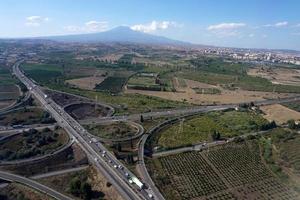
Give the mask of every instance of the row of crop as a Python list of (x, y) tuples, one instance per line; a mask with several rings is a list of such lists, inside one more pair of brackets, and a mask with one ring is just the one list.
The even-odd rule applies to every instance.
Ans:
[(179, 193), (183, 199), (189, 199), (201, 196), (206, 195), (212, 194), (222, 190), (226, 189), (226, 185), (222, 181), (209, 165), (206, 162), (199, 153), (191, 152), (187, 153), (171, 156), (167, 157), (161, 157), (160, 161), (166, 173), (170, 179), (173, 186)]

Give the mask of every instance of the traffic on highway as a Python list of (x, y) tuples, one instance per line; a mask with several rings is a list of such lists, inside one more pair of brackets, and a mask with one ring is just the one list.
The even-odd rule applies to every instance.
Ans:
[(96, 139), (90, 134), (74, 119), (42, 91), (38, 85), (32, 80), (25, 76), (23, 72), (19, 69), (19, 65), (23, 62), (19, 61), (13, 66), (13, 70), (14, 74), (18, 77), (29, 90), (38, 100), (47, 111), (55, 118), (57, 122), (61, 127), (65, 129), (70, 136), (87, 154), (90, 159), (100, 171), (104, 172), (104, 173), (110, 182), (115, 185), (116, 188), (125, 199), (157, 199), (151, 188), (148, 187), (143, 183), (131, 172), (111, 153), (107, 150), (101, 142)]

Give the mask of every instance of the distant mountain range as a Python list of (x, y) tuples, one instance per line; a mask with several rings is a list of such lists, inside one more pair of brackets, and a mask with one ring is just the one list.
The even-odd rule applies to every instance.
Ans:
[(191, 45), (191, 43), (170, 39), (166, 37), (149, 34), (137, 31), (132, 30), (130, 27), (124, 26), (120, 26), (113, 29), (104, 32), (84, 34), (72, 35), (55, 36), (41, 37), (37, 38), (40, 39), (46, 39), (64, 42), (121, 42), (149, 44), (153, 44), (176, 45)]

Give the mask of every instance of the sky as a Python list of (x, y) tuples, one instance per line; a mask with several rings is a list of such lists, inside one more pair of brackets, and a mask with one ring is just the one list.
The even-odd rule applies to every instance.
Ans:
[(135, 30), (157, 35), (165, 36), (170, 38), (199, 44), (231, 47), (254, 48), (287, 49), (291, 49), (300, 50), (300, 0), (294, 0), (182, 0), (0, 0), (0, 38), (5, 38), (58, 35), (100, 32), (122, 25), (128, 26)]

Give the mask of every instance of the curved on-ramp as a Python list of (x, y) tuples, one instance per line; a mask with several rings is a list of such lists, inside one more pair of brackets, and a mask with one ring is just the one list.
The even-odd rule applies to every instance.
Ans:
[(11, 182), (16, 182), (30, 187), (37, 190), (54, 198), (60, 200), (71, 200), (73, 199), (69, 197), (54, 190), (46, 186), (28, 178), (10, 173), (8, 172), (0, 171), (0, 179), (2, 179)]

